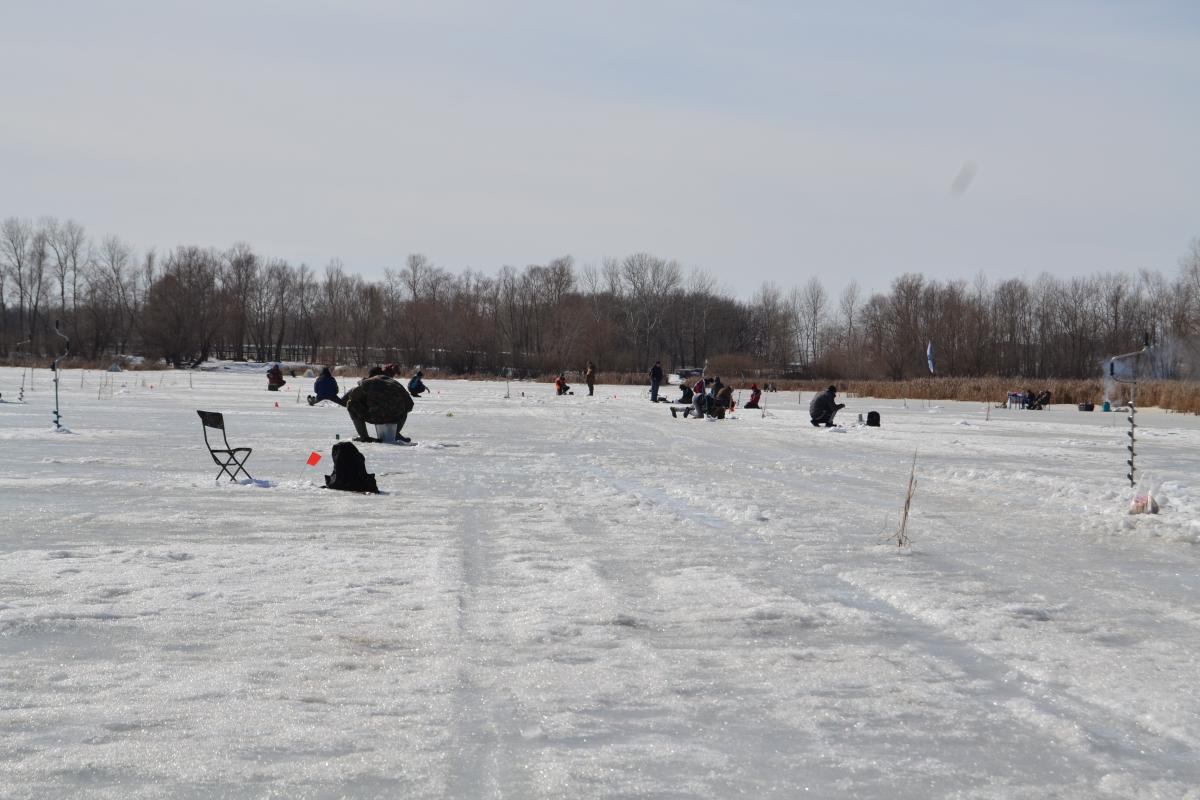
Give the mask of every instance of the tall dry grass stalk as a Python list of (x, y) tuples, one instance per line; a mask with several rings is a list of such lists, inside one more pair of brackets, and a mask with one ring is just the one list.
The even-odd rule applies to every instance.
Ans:
[(907, 531), (907, 525), (916, 487), (915, 468), (917, 460), (917, 454), (915, 450), (913, 458), (904, 504), (902, 508), (899, 525), (895, 533), (887, 541), (895, 541), (898, 547), (908, 547), (911, 541)]

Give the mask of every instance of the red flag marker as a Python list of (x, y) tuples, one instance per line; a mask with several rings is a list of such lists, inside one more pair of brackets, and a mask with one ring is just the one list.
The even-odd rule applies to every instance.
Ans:
[(310, 453), (310, 455), (307, 460), (307, 466), (314, 466), (321, 460), (322, 456), (318, 453), (314, 451)]
[(276, 408), (279, 408), (279, 404), (277, 400), (274, 404), (275, 409)]

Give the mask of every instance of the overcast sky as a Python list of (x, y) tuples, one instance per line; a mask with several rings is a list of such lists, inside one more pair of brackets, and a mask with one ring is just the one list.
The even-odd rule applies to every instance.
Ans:
[(260, 252), (320, 268), (335, 256), (360, 275), (377, 276), (414, 251), (453, 271), (539, 263), (567, 253), (583, 264), (643, 250), (706, 270), (743, 297), (770, 279), (788, 288), (818, 274), (834, 291), (853, 276), (867, 289), (884, 289), (905, 270), (938, 277), (1069, 275), (1148, 268), (1173, 272), (1191, 237), (1200, 236), (1200, 2), (1150, 2), (610, 2), (305, 2), (63, 2), (3, 0), (0, 17), (0, 216), (76, 218), (97, 236), (115, 232), (139, 248), (250, 243)]

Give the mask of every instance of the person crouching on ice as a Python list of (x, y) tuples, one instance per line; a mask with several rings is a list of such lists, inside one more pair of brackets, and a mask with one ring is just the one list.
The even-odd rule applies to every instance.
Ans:
[(746, 409), (758, 409), (761, 396), (762, 393), (756, 383), (753, 383), (751, 387), (751, 392), (749, 400), (743, 407)]
[(836, 403), (836, 386), (830, 385), (826, 391), (814, 397), (810, 404), (811, 425), (820, 426), (832, 427), (834, 418), (838, 411), (844, 408), (844, 404)]
[(555, 380), (554, 385), (555, 385), (556, 395), (562, 396), (568, 394), (570, 387), (566, 382), (564, 373), (560, 373)]
[(698, 419), (703, 419), (708, 406), (709, 398), (706, 393), (705, 387), (707, 382), (705, 378), (701, 377), (692, 388), (692, 407), (684, 410), (684, 418), (694, 415)]
[(341, 405), (345, 405), (345, 400), (339, 397), (339, 387), (336, 379), (332, 374), (328, 366), (324, 366), (314, 385), (314, 394), (307, 397), (309, 405), (314, 405), (323, 401), (328, 400)]
[(678, 410), (677, 405), (683, 405), (688, 407), (683, 409), (685, 418), (689, 415), (692, 410), (691, 406), (694, 399), (694, 393), (692, 388), (685, 382), (680, 383), (681, 396), (674, 401), (674, 405), (671, 406), (670, 410), (673, 417), (678, 417)]
[(732, 387), (725, 385), (718, 391), (714, 400), (714, 415), (719, 419), (724, 419), (727, 413), (731, 413), (734, 409), (735, 404), (732, 395)]
[(373, 442), (377, 440), (369, 435), (366, 428), (366, 422), (378, 425), (391, 424), (397, 425), (397, 440), (408, 443), (410, 439), (399, 434), (415, 404), (403, 384), (386, 375), (380, 367), (372, 367), (366, 378), (346, 394), (346, 407), (357, 433), (356, 441)]
[(423, 382), (423, 372), (419, 369), (410, 380), (407, 387), (410, 394), (415, 398), (429, 391), (427, 387)]

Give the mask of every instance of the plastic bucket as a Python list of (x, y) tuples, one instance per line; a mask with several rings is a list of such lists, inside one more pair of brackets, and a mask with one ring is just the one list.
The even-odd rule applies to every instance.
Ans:
[(375, 424), (376, 438), (385, 443), (395, 443), (397, 440), (397, 424)]

